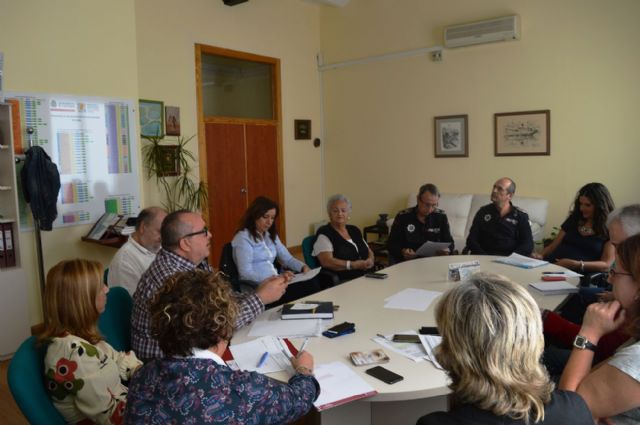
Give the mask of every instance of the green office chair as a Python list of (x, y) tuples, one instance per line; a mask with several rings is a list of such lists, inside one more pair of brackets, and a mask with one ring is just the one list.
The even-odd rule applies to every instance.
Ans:
[(43, 346), (35, 346), (36, 337), (31, 336), (22, 343), (14, 355), (9, 365), (7, 378), (10, 390), (18, 406), (31, 425), (65, 425), (65, 420), (53, 405), (46, 390), (44, 379), (44, 358), (47, 348)]
[(129, 351), (131, 348), (131, 327), (130, 323), (132, 310), (132, 299), (127, 290), (121, 287), (111, 287), (107, 296), (107, 302), (105, 310), (101, 315), (98, 322), (98, 328), (105, 339), (115, 350), (122, 351)]
[[(301, 246), (304, 259), (307, 266), (312, 269), (320, 267), (319, 262), (316, 257), (312, 256), (313, 249), (316, 239), (316, 235), (310, 235), (303, 239)], [(340, 280), (337, 274), (332, 271), (323, 268), (318, 276), (319, 282), (322, 289), (326, 289), (340, 284)]]

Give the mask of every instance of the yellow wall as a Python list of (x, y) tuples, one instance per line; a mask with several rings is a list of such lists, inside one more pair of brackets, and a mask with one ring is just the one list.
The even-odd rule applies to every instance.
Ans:
[[(378, 212), (396, 213), (406, 203), (406, 196), (424, 182), (435, 182), (443, 192), (488, 193), (495, 179), (507, 174), (517, 181), (517, 195), (545, 197), (551, 202), (546, 232), (562, 222), (578, 187), (592, 180), (606, 183), (618, 205), (639, 201), (637, 188), (640, 145), (637, 121), (640, 116), (640, 2), (633, 0), (603, 2), (598, 0), (528, 1), (498, 0), (402, 0), (351, 0), (344, 9), (323, 8), (321, 15), (322, 50), (325, 64), (442, 44), (442, 27), (517, 13), (522, 17), (522, 40), (445, 50), (442, 62), (433, 62), (427, 55), (353, 66), (324, 72), (326, 196), (339, 191), (351, 196), (354, 206), (352, 222), (362, 225), (373, 223)], [(551, 109), (551, 156), (529, 157), (494, 157), (493, 113)], [(462, 114), (469, 115), (469, 158), (434, 159), (433, 117)]]

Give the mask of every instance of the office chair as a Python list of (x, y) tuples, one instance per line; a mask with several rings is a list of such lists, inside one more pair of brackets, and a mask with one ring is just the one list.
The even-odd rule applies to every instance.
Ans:
[(46, 390), (44, 379), (44, 358), (47, 348), (43, 346), (35, 346), (36, 337), (31, 336), (22, 343), (14, 355), (9, 365), (7, 379), (13, 398), (23, 414), (32, 425), (65, 425), (65, 420), (54, 406)]
[[(313, 249), (316, 239), (316, 235), (311, 235), (304, 238), (301, 245), (303, 255), (305, 262), (309, 268), (313, 269), (321, 266), (316, 257), (312, 256)], [(322, 289), (326, 289), (340, 284), (340, 279), (338, 275), (332, 271), (323, 268), (318, 275), (319, 282)]]
[(107, 301), (105, 310), (100, 316), (98, 323), (98, 328), (105, 339), (115, 350), (122, 351), (129, 351), (131, 348), (131, 327), (130, 322), (132, 310), (132, 299), (127, 290), (121, 287), (111, 287), (107, 295)]
[(239, 273), (233, 257), (233, 249), (230, 242), (224, 245), (222, 249), (219, 265), (219, 270), (226, 275), (234, 290), (240, 293), (250, 293), (255, 291), (259, 283), (257, 282), (246, 280), (241, 280), (239, 277)]

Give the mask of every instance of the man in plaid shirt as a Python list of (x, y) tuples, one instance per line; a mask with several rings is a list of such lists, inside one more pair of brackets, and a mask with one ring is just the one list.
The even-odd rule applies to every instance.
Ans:
[[(145, 360), (162, 357), (162, 352), (157, 342), (150, 333), (150, 321), (148, 304), (167, 278), (178, 272), (200, 269), (208, 271), (213, 270), (205, 261), (209, 254), (211, 236), (202, 217), (198, 214), (187, 211), (177, 211), (165, 217), (161, 228), (162, 248), (141, 279), (134, 294), (131, 324), (132, 347), (139, 359)], [(264, 311), (265, 305), (277, 301), (285, 292), (287, 285), (287, 278), (283, 276), (274, 276), (263, 281), (254, 293), (238, 295), (240, 311), (236, 321), (236, 329), (252, 322), (255, 317)]]

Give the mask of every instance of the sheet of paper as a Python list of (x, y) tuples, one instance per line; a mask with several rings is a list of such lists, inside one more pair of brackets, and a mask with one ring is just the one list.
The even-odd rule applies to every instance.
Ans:
[[(394, 334), (388, 334), (383, 337), (379, 336), (372, 338), (373, 341), (388, 349), (404, 356), (416, 362), (420, 362), (428, 359), (426, 350), (421, 344), (415, 343), (393, 342), (392, 339)], [(410, 330), (399, 332), (395, 332), (399, 334), (410, 334), (417, 335), (416, 331)]]
[(436, 255), (437, 251), (448, 249), (451, 243), (449, 242), (438, 242), (426, 241), (416, 252), (417, 257), (430, 257)]
[(359, 399), (376, 395), (377, 391), (349, 367), (340, 362), (331, 362), (333, 363), (319, 364), (315, 366), (315, 376), (320, 385), (321, 391), (318, 399), (314, 402), (314, 406), (320, 411)]
[(289, 283), (289, 284), (293, 284), (293, 283), (306, 281), (314, 278), (320, 272), (321, 268), (322, 267), (317, 267), (317, 268), (309, 270), (308, 272), (304, 273), (299, 273), (295, 274), (293, 278)]
[[(268, 373), (280, 371), (286, 371), (293, 372), (290, 362), (283, 349), (279, 340), (274, 337), (263, 337), (245, 343), (228, 346), (231, 352), (235, 361), (240, 369), (248, 371), (256, 371), (262, 373)], [(257, 366), (262, 356), (266, 352), (270, 353), (262, 367), (258, 368)]]
[(546, 295), (553, 295), (562, 294), (577, 293), (579, 288), (565, 281), (543, 281), (541, 282), (534, 282), (529, 285), (537, 290), (542, 292)]
[(407, 288), (385, 299), (385, 308), (396, 309), (419, 311), (425, 311), (436, 298), (442, 294), (441, 292), (412, 288)]
[(501, 258), (494, 260), (496, 262), (515, 266), (528, 269), (537, 267), (549, 264), (547, 261), (539, 260), (521, 255), (513, 252), (510, 256)]
[(443, 370), (443, 367), (438, 363), (434, 353), (435, 348), (441, 343), (442, 337), (438, 335), (419, 335), (421, 343), (427, 354), (428, 361), (431, 361), (436, 368)]
[(320, 336), (325, 329), (333, 324), (333, 319), (324, 320), (320, 319), (290, 320), (281, 320), (279, 310), (273, 310), (268, 315), (254, 322), (248, 335), (249, 337), (264, 336), (291, 337), (289, 338)]

